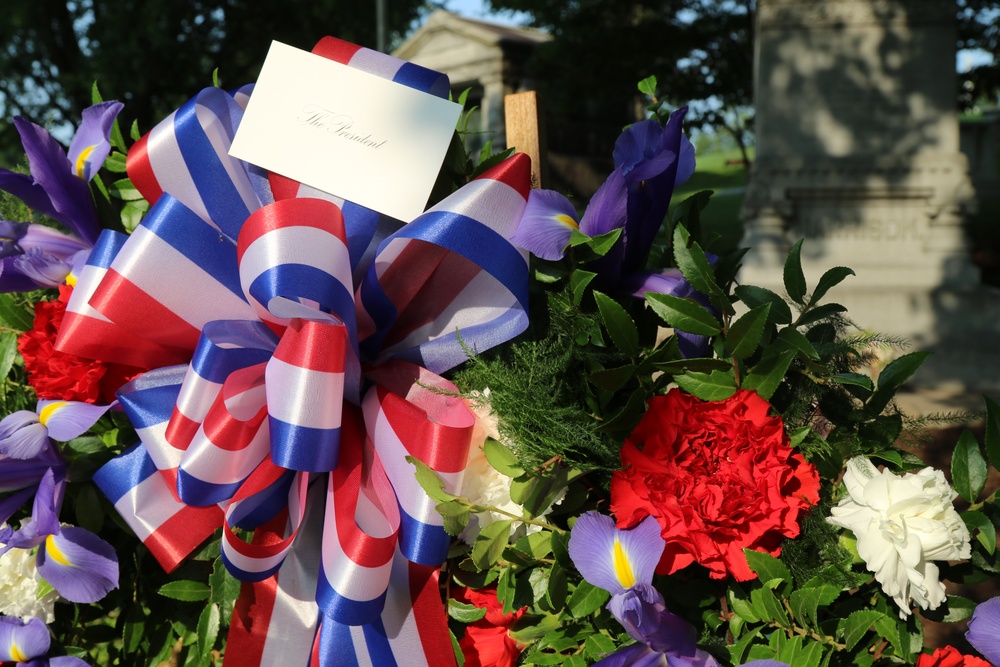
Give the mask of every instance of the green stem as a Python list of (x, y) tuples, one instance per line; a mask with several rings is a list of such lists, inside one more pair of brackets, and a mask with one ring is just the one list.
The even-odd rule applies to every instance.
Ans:
[[(558, 533), (566, 533), (567, 531), (547, 522), (536, 519), (530, 519), (519, 516), (499, 508), (491, 506), (480, 505), (469, 502), (470, 511), (478, 513), (489, 511), (504, 515), (522, 523), (539, 526)], [(457, 496), (456, 500), (466, 500)]]

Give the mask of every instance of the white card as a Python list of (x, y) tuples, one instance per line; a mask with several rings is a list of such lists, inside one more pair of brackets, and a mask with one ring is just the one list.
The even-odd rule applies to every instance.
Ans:
[(276, 41), (271, 46), (230, 151), (230, 155), (408, 223), (423, 212), (461, 113), (460, 105)]

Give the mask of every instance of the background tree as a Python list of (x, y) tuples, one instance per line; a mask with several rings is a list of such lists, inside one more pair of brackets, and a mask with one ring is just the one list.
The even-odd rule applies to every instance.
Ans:
[[(97, 80), (104, 96), (127, 103), (122, 119), (129, 124), (135, 118), (143, 132), (210, 82), (213, 70), (218, 66), (221, 85), (232, 88), (255, 80), (272, 38), (307, 50), (323, 35), (330, 34), (373, 49), (376, 42), (376, 3), (335, 0), (283, 3), (248, 0), (4, 0), (0, 26), (0, 117), (6, 120), (17, 114), (51, 127), (78, 123), (80, 111), (90, 103), (92, 83)], [(395, 0), (386, 3), (386, 22), (390, 39), (401, 37), (425, 10), (425, 0)], [(0, 164), (8, 165), (22, 159), (18, 138), (11, 124), (0, 121)]]

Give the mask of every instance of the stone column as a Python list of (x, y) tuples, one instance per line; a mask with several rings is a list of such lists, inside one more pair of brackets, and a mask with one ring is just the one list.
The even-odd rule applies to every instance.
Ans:
[(847, 265), (858, 273), (834, 289), (826, 298), (844, 304), (859, 328), (905, 337), (922, 347), (939, 346), (971, 331), (1000, 331), (1000, 309), (989, 313), (967, 248), (961, 222), (975, 203), (966, 159), (960, 151), (955, 96), (955, 4), (946, 0), (758, 0), (755, 81), (757, 151), (743, 207), (748, 253), (740, 280), (782, 292), (781, 267), (791, 243), (804, 236), (803, 267), (812, 287), (826, 268)]

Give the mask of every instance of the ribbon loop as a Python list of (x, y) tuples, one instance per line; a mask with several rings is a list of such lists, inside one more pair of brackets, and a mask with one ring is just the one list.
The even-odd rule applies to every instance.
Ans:
[(325, 473), (336, 468), (340, 446), (345, 379), (344, 370), (349, 341), (344, 325), (297, 319), (292, 321), (284, 333), (273, 356), (267, 364), (266, 383), (272, 456), (276, 464), (290, 469)]

